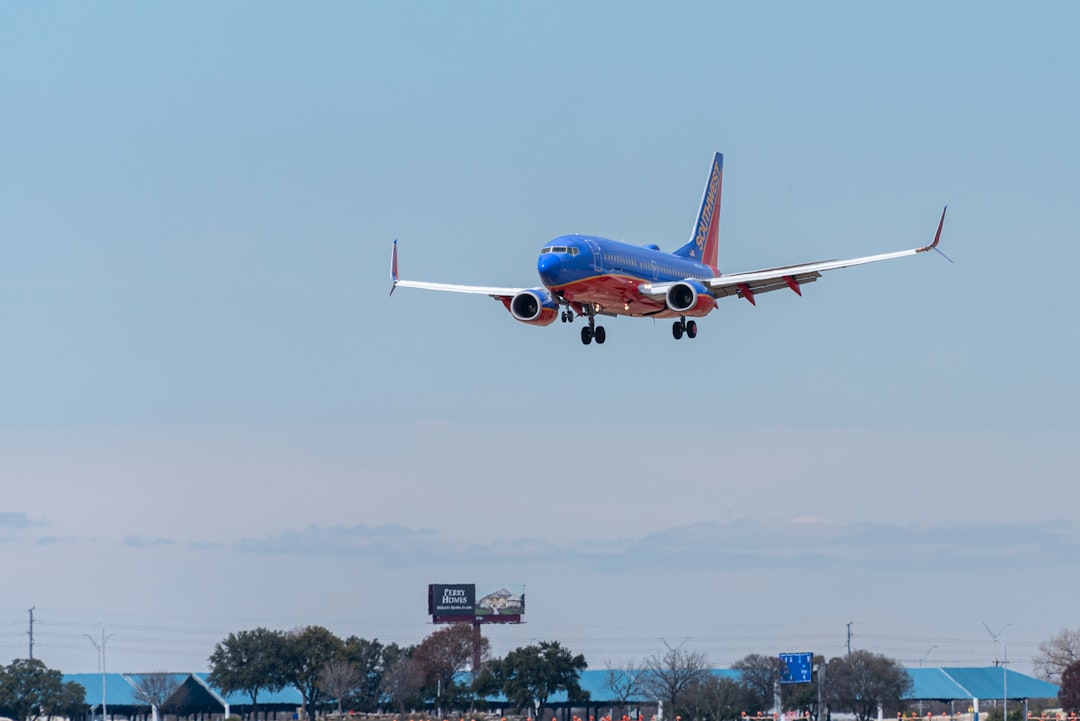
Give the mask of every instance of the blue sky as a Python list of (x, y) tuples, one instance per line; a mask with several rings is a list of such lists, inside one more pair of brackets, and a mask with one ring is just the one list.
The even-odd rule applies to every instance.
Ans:
[[(850, 620), (859, 645), (914, 663), (932, 646), (939, 663), (989, 664), (997, 653), (981, 622), (1000, 628), (1020, 671), (1048, 635), (1078, 623), (1068, 599), (1080, 591), (1074, 474), (1078, 453), (1074, 269), (1080, 260), (1076, 25), (1080, 11), (1071, 4), (918, 3), (902, 5), (552, 3), (534, 4), (7, 4), (0, 7), (0, 329), (0, 571), (9, 581), (0, 613), (0, 660), (24, 654), (26, 608), (40, 607), (39, 655), (69, 673), (95, 669), (95, 652), (83, 636), (105, 623), (115, 630), (113, 669), (201, 670), (214, 642), (237, 628), (324, 623), (337, 632), (413, 643), (425, 635), (424, 592), (427, 582), (526, 582), (529, 624), (491, 631), (497, 653), (534, 638), (561, 638), (599, 667), (685, 639), (722, 666), (750, 652), (841, 652)], [(519, 286), (536, 285), (535, 254), (549, 238), (580, 231), (673, 249), (689, 236), (711, 153), (726, 153), (720, 259), (724, 272), (903, 249), (929, 242), (943, 204), (950, 204), (941, 246), (957, 263), (924, 256), (835, 273), (794, 294), (722, 302), (692, 342), (674, 343), (666, 323), (611, 319), (605, 346), (582, 347), (573, 326), (523, 327), (490, 299), (401, 290), (387, 298), (390, 240), (399, 238), (402, 275), (420, 280)]]

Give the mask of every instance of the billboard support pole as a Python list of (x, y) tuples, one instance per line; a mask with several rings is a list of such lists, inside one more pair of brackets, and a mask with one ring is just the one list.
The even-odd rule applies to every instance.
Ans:
[(473, 641), (472, 664), (472, 672), (475, 680), (480, 671), (482, 635), (481, 634), (481, 617), (477, 616), (473, 621)]

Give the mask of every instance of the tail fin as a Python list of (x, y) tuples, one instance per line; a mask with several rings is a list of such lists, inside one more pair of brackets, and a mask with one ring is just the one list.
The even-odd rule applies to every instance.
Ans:
[(703, 195), (700, 211), (690, 239), (687, 243), (675, 251), (675, 255), (691, 258), (715, 268), (717, 267), (719, 219), (723, 168), (723, 153), (716, 153), (713, 159)]

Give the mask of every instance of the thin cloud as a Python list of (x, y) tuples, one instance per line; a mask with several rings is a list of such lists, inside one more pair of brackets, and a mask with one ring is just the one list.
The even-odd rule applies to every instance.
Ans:
[(172, 539), (161, 537), (151, 538), (140, 536), (130, 536), (122, 539), (121, 544), (127, 547), (134, 548), (157, 548), (174, 545), (176, 542)]
[(0, 542), (18, 540), (22, 538), (23, 532), (35, 527), (41, 527), (49, 525), (43, 521), (31, 519), (27, 513), (21, 512), (0, 511)]
[(308, 526), (304, 529), (240, 542), (233, 547), (238, 552), (284, 555), (349, 556), (398, 567), (440, 562), (540, 564), (577, 563), (605, 573), (660, 568), (715, 570), (770, 569), (821, 569), (840, 566), (884, 570), (952, 571), (961, 569), (1072, 566), (1080, 555), (1080, 528), (1065, 520), (1037, 523), (902, 524), (886, 522), (846, 522), (802, 518), (777, 524), (745, 519), (724, 523), (712, 522), (683, 525), (625, 540), (563, 544), (536, 538), (520, 538), (475, 544), (428, 529), (411, 529), (400, 525)]

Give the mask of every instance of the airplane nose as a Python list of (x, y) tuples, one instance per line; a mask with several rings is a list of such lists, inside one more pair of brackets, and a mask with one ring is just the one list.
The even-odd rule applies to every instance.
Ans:
[(542, 280), (546, 284), (550, 284), (556, 281), (562, 269), (562, 260), (557, 254), (551, 253), (540, 255), (538, 262), (538, 272)]

